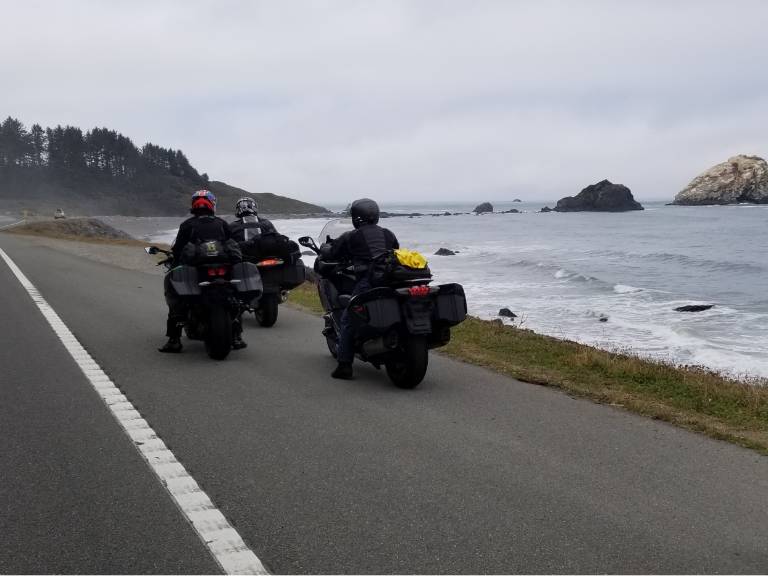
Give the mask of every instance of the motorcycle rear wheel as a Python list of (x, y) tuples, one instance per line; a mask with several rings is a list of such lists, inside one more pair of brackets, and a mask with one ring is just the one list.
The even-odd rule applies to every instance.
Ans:
[(229, 355), (232, 345), (232, 321), (228, 310), (222, 306), (215, 306), (210, 312), (209, 323), (205, 338), (205, 345), (206, 351), (210, 358), (217, 360), (223, 360)]
[(386, 371), (391, 381), (400, 388), (409, 389), (415, 388), (423, 379), (426, 373), (428, 365), (428, 352), (427, 339), (422, 336), (409, 336), (403, 343), (402, 354), (395, 360), (386, 363)]
[(332, 357), (335, 359), (338, 357), (338, 340), (333, 336), (327, 335), (326, 340), (327, 346)]
[(278, 306), (279, 302), (278, 295), (268, 294), (262, 296), (256, 308), (254, 310), (255, 317), (258, 323), (263, 327), (271, 327), (276, 323), (278, 316)]

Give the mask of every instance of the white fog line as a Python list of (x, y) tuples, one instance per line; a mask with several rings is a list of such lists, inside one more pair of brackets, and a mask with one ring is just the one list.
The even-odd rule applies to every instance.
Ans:
[(248, 547), (236, 531), (149, 425), (93, 359), (35, 287), (5, 252), (0, 248), (0, 255), (28, 293), (65, 347), (153, 471), (169, 493), (178, 507), (189, 521), (216, 561), (227, 574), (268, 574), (260, 560)]

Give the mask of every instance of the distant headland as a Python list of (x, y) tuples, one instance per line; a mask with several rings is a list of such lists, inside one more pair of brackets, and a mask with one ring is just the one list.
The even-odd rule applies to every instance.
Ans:
[(28, 131), (19, 120), (9, 117), (0, 124), (0, 202), (4, 212), (52, 216), (57, 209), (76, 215), (173, 216), (186, 214), (190, 195), (196, 189), (207, 188), (216, 194), (222, 212), (230, 211), (238, 198), (250, 195), (256, 199), (262, 212), (277, 214), (326, 214), (329, 210), (320, 206), (269, 193), (251, 193), (223, 182), (213, 180), (193, 167), (183, 152), (148, 143), (139, 148), (128, 137), (107, 128), (94, 128), (85, 132), (79, 128), (71, 126), (48, 128), (35, 124)]

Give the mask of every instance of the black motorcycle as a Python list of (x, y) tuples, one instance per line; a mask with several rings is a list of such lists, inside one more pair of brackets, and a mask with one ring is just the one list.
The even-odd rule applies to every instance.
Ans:
[[(326, 251), (319, 248), (310, 236), (299, 238), (299, 243), (318, 254), (314, 268), (318, 278), (318, 291), (325, 313), (323, 334), (332, 357), (337, 357), (342, 313), (347, 308), (352, 315), (355, 328), (355, 352), (359, 359), (372, 363), (378, 370), (383, 364), (392, 383), (402, 388), (414, 388), (424, 379), (428, 365), (428, 350), (443, 346), (450, 341), (450, 328), (465, 320), (467, 310), (463, 287), (458, 284), (444, 284), (430, 287), (431, 277), (428, 270), (392, 269), (385, 284), (353, 297), (351, 293), (356, 282), (354, 270), (350, 263), (328, 261), (321, 255)], [(323, 230), (320, 237), (332, 242), (328, 227), (341, 231), (339, 221), (332, 221)]]
[(306, 280), (306, 269), (295, 243), (290, 241), (295, 250), (283, 248), (282, 244), (276, 249), (269, 249), (271, 245), (268, 239), (262, 239), (261, 243), (252, 241), (240, 244), (244, 259), (256, 265), (260, 273), (263, 286), (263, 292), (258, 300), (244, 303), (242, 311), (253, 312), (258, 323), (263, 327), (272, 327), (278, 319), (278, 306), (285, 301), (290, 290), (294, 289)]
[(246, 262), (232, 263), (222, 243), (215, 241), (201, 243), (197, 249), (201, 255), (193, 264), (174, 265), (171, 252), (154, 246), (146, 247), (145, 251), (151, 255), (162, 253), (169, 257), (157, 264), (167, 267), (170, 282), (178, 295), (185, 303), (188, 311), (184, 329), (186, 336), (192, 340), (203, 340), (208, 356), (219, 361), (225, 359), (232, 348), (233, 326), (242, 302), (258, 300), (262, 292), (262, 284), (257, 265)]

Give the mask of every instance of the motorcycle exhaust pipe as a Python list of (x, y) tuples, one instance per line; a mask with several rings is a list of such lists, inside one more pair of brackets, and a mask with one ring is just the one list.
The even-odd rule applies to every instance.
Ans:
[(362, 350), (366, 357), (371, 357), (383, 354), (391, 351), (397, 347), (398, 343), (397, 333), (393, 330), (381, 337), (364, 342), (362, 346)]

